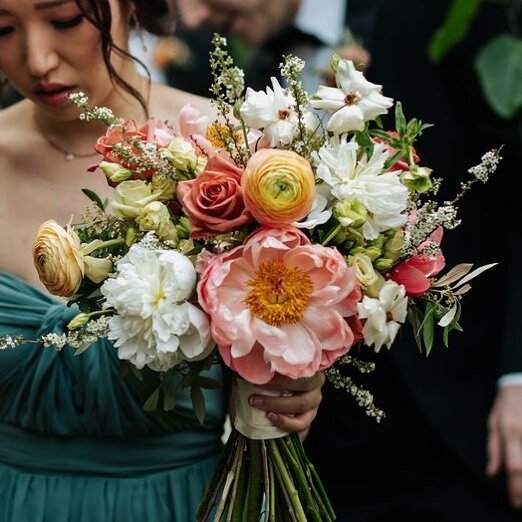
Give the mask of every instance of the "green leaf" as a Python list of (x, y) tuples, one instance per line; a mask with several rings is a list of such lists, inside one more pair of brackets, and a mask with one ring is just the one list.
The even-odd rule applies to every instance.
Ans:
[(158, 387), (148, 398), (145, 403), (143, 407), (145, 411), (156, 411), (158, 406), (159, 397), (159, 393), (160, 389)]
[(400, 133), (401, 139), (406, 131), (407, 125), (405, 116), (403, 111), (401, 102), (397, 102), (395, 108), (395, 118), (396, 130)]
[(522, 106), (522, 39), (506, 34), (502, 34), (493, 39), (483, 47), (477, 56), (474, 65), (480, 80), (484, 96), (494, 111), (500, 116), (507, 119), (513, 117)]
[(205, 416), (205, 401), (204, 396), (201, 390), (198, 386), (193, 385), (191, 388), (191, 395), (190, 393), (193, 408), (198, 422), (202, 425), (204, 424)]
[(415, 341), (420, 352), (422, 353), (422, 341), (419, 334), (420, 330), (420, 326), (421, 322), (419, 316), (419, 311), (415, 305), (411, 305), (408, 309), (408, 317), (412, 327)]
[(175, 409), (176, 403), (176, 390), (171, 388), (174, 388), (170, 386), (168, 387), (164, 387), (163, 391), (164, 395), (163, 402), (163, 407), (165, 411), (172, 411)]
[(480, 6), (481, 0), (453, 0), (444, 21), (442, 25), (436, 32), (429, 43), (428, 52), (430, 59), (435, 62), (439, 62), (448, 52), (465, 38), (469, 31), (472, 22)]
[(93, 191), (89, 189), (83, 188), (82, 191), (85, 195), (99, 207), (102, 212), (106, 211), (105, 210), (105, 206), (100, 197)]
[(436, 305), (429, 301), (426, 306), (426, 310), (425, 315), (422, 326), (422, 337), (424, 344), (426, 352), (426, 356), (428, 356), (432, 350), (434, 338), (434, 331), (435, 317)]

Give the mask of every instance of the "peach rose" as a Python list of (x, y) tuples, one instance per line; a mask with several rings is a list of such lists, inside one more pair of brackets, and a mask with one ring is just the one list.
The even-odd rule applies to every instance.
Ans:
[(190, 220), (191, 230), (190, 234), (191, 238), (196, 239), (213, 236), (235, 230), (251, 222), (251, 216), (245, 207), (241, 186), (242, 170), (229, 160), (219, 156), (215, 156), (209, 160), (204, 171), (194, 179), (180, 182), (177, 189), (178, 198)]
[(255, 153), (248, 162), (242, 180), (242, 185), (246, 206), (256, 220), (260, 223), (276, 227), (282, 227), (301, 220), (309, 214), (315, 197), (315, 178), (310, 164), (306, 159), (291, 151), (272, 149), (263, 149)]

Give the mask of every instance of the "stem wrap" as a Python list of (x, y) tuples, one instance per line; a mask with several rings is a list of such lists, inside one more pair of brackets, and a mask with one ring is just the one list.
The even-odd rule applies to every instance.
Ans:
[[(266, 416), (266, 412), (251, 407), (248, 401), (249, 396), (253, 394), (259, 394), (275, 396), (280, 396), (280, 393), (258, 388), (252, 384), (242, 379), (237, 379), (236, 390), (236, 416), (234, 421), (234, 425), (237, 430), (247, 438), (257, 440), (266, 440), (280, 438), (289, 434), (272, 425)], [(285, 395), (290, 392), (284, 392)]]

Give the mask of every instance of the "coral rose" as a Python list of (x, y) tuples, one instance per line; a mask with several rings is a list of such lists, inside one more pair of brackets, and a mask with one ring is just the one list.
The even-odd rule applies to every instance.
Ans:
[(310, 164), (306, 159), (292, 151), (272, 149), (262, 149), (255, 153), (248, 162), (242, 180), (242, 185), (246, 206), (259, 223), (277, 227), (287, 226), (304, 218), (310, 213), (315, 197), (315, 178)]
[(78, 235), (71, 229), (65, 230), (53, 220), (48, 220), (41, 225), (33, 246), (33, 258), (35, 266), (41, 281), (54, 296), (70, 297), (77, 292), (85, 275), (95, 282), (100, 282), (107, 277), (113, 263), (107, 259), (96, 258), (86, 255), (98, 247), (103, 242), (96, 240), (87, 245), (81, 246)]
[(411, 257), (393, 269), (389, 276), (390, 279), (405, 287), (407, 295), (411, 297), (417, 297), (425, 293), (431, 287), (432, 283), (430, 278), (438, 274), (445, 267), (445, 259), (441, 251), (431, 255), (421, 253), (430, 243), (439, 246), (442, 238), (443, 230), (440, 226), (436, 231), (432, 233), (429, 239), (419, 246), (420, 254)]
[(209, 237), (235, 230), (248, 224), (251, 220), (251, 216), (245, 207), (241, 186), (241, 179), (242, 171), (231, 160), (216, 156), (209, 160), (204, 171), (194, 179), (180, 182), (177, 190), (178, 198), (190, 220), (190, 236), (194, 239)]
[(354, 342), (354, 334), (347, 319), (355, 315), (357, 303), (361, 296), (354, 269), (348, 266), (340, 253), (335, 249), (313, 244), (297, 229), (289, 227), (278, 229), (263, 227), (248, 237), (243, 245), (216, 258), (205, 270), (198, 285), (199, 304), (210, 315), (212, 335), (226, 364), (248, 381), (255, 384), (266, 384), (276, 373), (292, 378), (308, 377), (323, 369), (330, 367), (336, 360), (347, 352)]

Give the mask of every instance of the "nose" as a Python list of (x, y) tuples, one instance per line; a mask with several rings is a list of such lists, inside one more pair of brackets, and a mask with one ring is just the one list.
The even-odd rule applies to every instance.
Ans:
[(51, 36), (44, 31), (35, 29), (31, 31), (27, 30), (26, 43), (26, 66), (30, 75), (37, 78), (44, 78), (59, 65), (59, 57)]

